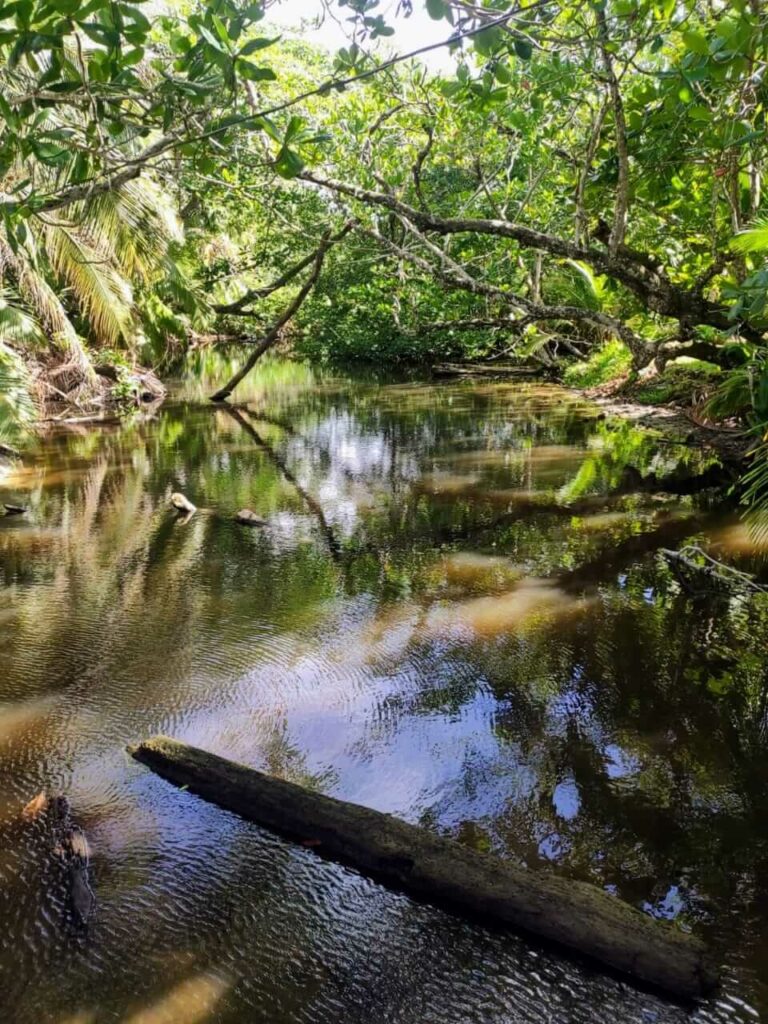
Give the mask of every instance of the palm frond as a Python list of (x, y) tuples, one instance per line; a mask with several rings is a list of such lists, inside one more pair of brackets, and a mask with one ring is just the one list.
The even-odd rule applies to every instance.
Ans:
[(0, 441), (7, 443), (15, 443), (35, 418), (36, 411), (34, 402), (31, 396), (31, 381), (29, 373), (21, 356), (0, 340)]
[(9, 289), (0, 286), (0, 343), (8, 342), (27, 347), (35, 347), (43, 343), (44, 335), (35, 318), (16, 301)]
[(743, 254), (768, 251), (768, 221), (756, 225), (735, 235), (730, 242), (730, 248), (734, 251)]
[(32, 312), (55, 346), (65, 353), (80, 371), (84, 380), (94, 380), (95, 374), (87, 351), (59, 297), (46, 279), (23, 251), (14, 252), (0, 232), (0, 262), (12, 271), (19, 297)]
[(126, 184), (114, 192), (104, 194), (89, 204), (85, 211), (85, 225), (98, 246), (109, 250), (113, 255), (114, 260), (126, 277), (148, 283), (158, 277), (171, 244), (182, 244), (183, 230), (171, 197), (152, 178), (146, 177)]
[(74, 229), (58, 226), (47, 226), (45, 230), (45, 250), (51, 266), (57, 276), (70, 290), (74, 301), (88, 321), (95, 338), (101, 343), (111, 345), (130, 340), (133, 296), (130, 284), (117, 270), (111, 260), (111, 253), (96, 248), (84, 235), (82, 228)]
[(604, 309), (607, 299), (606, 279), (594, 273), (591, 268), (578, 261), (569, 259), (564, 261), (547, 279), (545, 290), (550, 301), (596, 311)]

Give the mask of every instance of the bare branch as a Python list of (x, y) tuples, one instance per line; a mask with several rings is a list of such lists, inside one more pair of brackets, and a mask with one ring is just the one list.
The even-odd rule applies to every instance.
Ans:
[[(211, 401), (218, 402), (225, 401), (237, 386), (248, 374), (262, 355), (278, 341), (285, 326), (297, 312), (312, 290), (320, 275), (327, 252), (332, 243), (332, 234), (328, 230), (315, 253), (312, 271), (300, 290), (282, 313), (258, 342), (243, 367), (221, 389), (211, 396)], [(352, 224), (346, 225), (345, 235), (351, 229)]]
[[(290, 283), (300, 273), (314, 262), (317, 256), (318, 249), (317, 248), (291, 267), (270, 284), (259, 288), (250, 289), (240, 298), (232, 302), (212, 305), (214, 312), (221, 314), (233, 314), (243, 316), (253, 316), (257, 314), (253, 311), (243, 308), (254, 302), (267, 297), (271, 294)], [(321, 246), (325, 243), (327, 248), (341, 240), (351, 231), (351, 224), (346, 224), (340, 231), (333, 235), (325, 242), (325, 236)]]
[[(721, 330), (733, 330), (734, 325), (722, 307), (694, 291), (675, 284), (652, 257), (621, 245), (615, 254), (583, 244), (578, 244), (515, 222), (498, 219), (470, 218), (444, 218), (427, 211), (418, 210), (389, 193), (373, 191), (351, 184), (305, 172), (301, 177), (306, 181), (369, 205), (384, 207), (408, 219), (422, 231), (431, 231), (442, 236), (463, 233), (477, 233), (513, 239), (523, 247), (546, 252), (551, 255), (585, 262), (599, 272), (612, 276), (640, 298), (648, 311), (691, 324), (706, 324)], [(639, 358), (645, 358), (650, 347), (631, 332), (624, 338)], [(739, 330), (743, 337), (758, 342), (762, 340), (761, 332), (747, 324), (740, 324)], [(618, 322), (609, 317), (605, 317), (608, 326), (615, 330)], [(514, 302), (528, 302), (518, 296)], [(599, 314), (592, 314), (597, 323)], [(581, 310), (584, 318), (588, 311)]]

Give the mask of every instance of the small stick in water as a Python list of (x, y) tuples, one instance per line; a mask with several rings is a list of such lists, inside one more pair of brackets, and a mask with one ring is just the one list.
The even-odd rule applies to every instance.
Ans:
[(263, 527), (267, 526), (267, 521), (249, 509), (241, 509), (234, 518), (238, 524), (251, 527)]

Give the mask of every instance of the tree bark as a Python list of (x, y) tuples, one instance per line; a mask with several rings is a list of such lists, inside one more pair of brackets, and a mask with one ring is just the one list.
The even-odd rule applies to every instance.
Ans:
[(611, 256), (615, 257), (625, 238), (629, 205), (629, 158), (624, 107), (619, 82), (608, 45), (610, 41), (605, 11), (597, 5), (595, 11), (598, 28), (600, 50), (608, 81), (616, 140), (616, 152), (618, 164), (618, 177), (614, 210), (614, 219), (609, 238), (608, 246)]
[(473, 850), (383, 813), (319, 794), (166, 737), (155, 737), (130, 749), (132, 756), (165, 778), (218, 805), (290, 838), (302, 840), (322, 855), (354, 867), (391, 886), (450, 907), (501, 922), (556, 943), (643, 982), (685, 998), (700, 997), (718, 983), (701, 941), (653, 918), (590, 885), (542, 871), (532, 871)]

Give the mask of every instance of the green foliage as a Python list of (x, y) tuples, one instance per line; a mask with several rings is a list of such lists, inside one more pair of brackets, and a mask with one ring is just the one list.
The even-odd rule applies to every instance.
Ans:
[(722, 372), (719, 367), (697, 359), (682, 359), (666, 366), (663, 372), (653, 377), (646, 382), (639, 382), (632, 390), (632, 397), (641, 402), (652, 405), (678, 404), (688, 406), (710, 394), (719, 382)]
[(30, 394), (31, 383), (27, 367), (19, 355), (5, 343), (0, 340), (0, 443), (13, 445), (19, 441), (35, 416), (35, 406)]
[(631, 354), (622, 342), (614, 340), (609, 342), (593, 353), (587, 361), (569, 364), (564, 373), (564, 382), (572, 387), (589, 388), (623, 378), (628, 374), (631, 366)]

